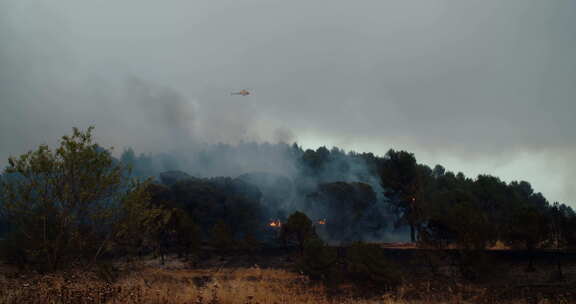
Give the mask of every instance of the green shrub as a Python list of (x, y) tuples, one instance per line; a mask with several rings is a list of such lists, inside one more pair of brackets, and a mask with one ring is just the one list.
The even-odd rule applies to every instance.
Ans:
[(361, 243), (355, 243), (348, 249), (347, 256), (347, 260), (348, 264), (347, 271), (352, 280), (361, 287), (365, 287), (375, 289), (382, 289), (386, 290), (394, 288), (400, 284), (402, 280), (400, 271), (398, 266), (391, 262), (384, 254), (382, 249), (376, 245)]
[(3, 251), (7, 259), (21, 266), (32, 267), (40, 271), (49, 271), (64, 268), (78, 262), (93, 263), (112, 247), (119, 210), (127, 198), (144, 205), (148, 198), (144, 191), (139, 191), (145, 183), (138, 183), (129, 178), (130, 170), (114, 160), (109, 152), (92, 141), (92, 127), (84, 132), (74, 128), (72, 136), (63, 136), (59, 147), (53, 151), (46, 145), (40, 145), (36, 151), (31, 151), (18, 157), (10, 157), (3, 176), (11, 177), (0, 180), (0, 213), (11, 231), (6, 245)]
[(336, 251), (328, 246), (319, 238), (310, 238), (304, 244), (304, 248), (303, 253), (298, 263), (299, 270), (313, 280), (319, 280), (330, 286), (336, 284), (340, 276), (337, 270), (337, 256)]

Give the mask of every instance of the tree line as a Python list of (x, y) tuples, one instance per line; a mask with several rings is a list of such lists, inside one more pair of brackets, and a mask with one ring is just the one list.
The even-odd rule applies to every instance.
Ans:
[[(418, 163), (410, 152), (389, 150), (384, 156), (324, 148), (303, 150), (299, 145), (255, 146), (259, 150), (279, 151), (294, 164), (295, 171), (285, 176), (266, 172), (246, 173), (236, 177), (196, 178), (179, 171), (158, 172), (150, 165), (155, 157), (144, 155), (136, 156), (132, 150), (126, 150), (118, 160), (110, 152), (92, 141), (92, 127), (85, 131), (74, 129), (72, 135), (62, 137), (60, 145), (55, 151), (43, 144), (36, 150), (10, 159), (0, 181), (0, 216), (1, 254), (9, 261), (47, 271), (74, 264), (90, 266), (107, 257), (121, 256), (134, 257), (153, 252), (162, 258), (170, 252), (192, 260), (202, 245), (224, 252), (234, 250), (253, 250), (259, 246), (276, 242), (296, 245), (304, 255), (308, 246), (325, 247), (320, 239), (349, 242), (374, 240), (382, 230), (408, 226), (410, 240), (426, 246), (441, 248), (455, 244), (461, 248), (482, 249), (499, 242), (532, 250), (542, 247), (561, 249), (576, 245), (576, 215), (570, 206), (558, 203), (550, 203), (526, 181), (506, 183), (493, 176), (481, 175), (474, 179), (450, 172), (438, 165), (433, 168)], [(203, 156), (205, 161), (217, 162), (218, 153)], [(177, 161), (163, 155), (164, 160), (177, 169)], [(270, 220), (281, 222), (280, 227), (271, 227)], [(224, 146), (226, 152), (234, 149)]]

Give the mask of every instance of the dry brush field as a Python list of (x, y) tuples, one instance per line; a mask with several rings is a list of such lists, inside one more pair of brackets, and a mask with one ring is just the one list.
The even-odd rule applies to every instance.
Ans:
[(3, 266), (0, 275), (0, 304), (29, 303), (33, 304), (102, 303), (119, 303), (138, 304), (142, 303), (191, 304), (257, 304), (308, 303), (386, 303), (390, 304), (413, 303), (417, 304), (456, 303), (508, 303), (512, 304), (529, 303), (576, 303), (572, 294), (562, 294), (565, 289), (539, 290), (514, 290), (512, 295), (505, 296), (507, 290), (463, 284), (429, 280), (425, 280), (415, 283), (405, 283), (394, 291), (377, 294), (370, 293), (345, 284), (329, 289), (318, 283), (310, 281), (307, 277), (288, 269), (262, 268), (257, 266), (247, 267), (211, 267), (200, 269), (193, 269), (173, 258), (167, 265), (160, 266), (156, 260), (119, 265), (119, 275), (110, 280), (111, 275), (100, 271), (68, 271), (49, 275), (27, 274)]

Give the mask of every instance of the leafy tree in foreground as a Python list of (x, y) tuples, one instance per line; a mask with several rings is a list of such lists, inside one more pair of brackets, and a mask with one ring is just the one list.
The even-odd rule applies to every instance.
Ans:
[(13, 177), (9, 181), (5, 180), (1, 183), (2, 204), (0, 211), (8, 221), (10, 229), (9, 242), (12, 247), (11, 256), (26, 264), (33, 264), (44, 270), (54, 270), (75, 261), (94, 261), (112, 246), (115, 232), (114, 228), (122, 201), (127, 196), (136, 201), (146, 201), (143, 191), (135, 191), (142, 185), (132, 184), (122, 178), (126, 172), (126, 168), (114, 162), (109, 152), (100, 147), (92, 141), (91, 127), (84, 132), (74, 128), (72, 136), (63, 136), (60, 145), (56, 150), (52, 150), (46, 145), (42, 145), (35, 151), (31, 151), (16, 158), (12, 156), (4, 173)]
[(290, 215), (287, 221), (283, 226), (280, 234), (280, 238), (286, 243), (291, 241), (297, 243), (301, 253), (304, 253), (305, 242), (310, 239), (318, 237), (317, 236), (311, 220), (302, 212), (297, 211)]
[(177, 246), (178, 246), (179, 254), (183, 256), (188, 259), (191, 254), (195, 253), (199, 250), (201, 242), (200, 229), (198, 225), (194, 223), (189, 215), (182, 210), (175, 210), (174, 218), (175, 216), (175, 224), (173, 229), (175, 230)]
[(229, 250), (233, 249), (235, 244), (230, 227), (225, 221), (219, 220), (214, 226), (212, 230), (211, 237), (211, 243), (219, 250), (223, 252), (229, 251)]
[(136, 253), (140, 256), (143, 248), (152, 248), (161, 258), (162, 265), (164, 263), (164, 258), (172, 237), (178, 231), (185, 235), (184, 226), (180, 227), (183, 210), (172, 208), (163, 205), (155, 204), (151, 201), (152, 187), (149, 183), (144, 186), (138, 187), (124, 198), (120, 207), (119, 216), (115, 228), (115, 244), (127, 250), (130, 255)]

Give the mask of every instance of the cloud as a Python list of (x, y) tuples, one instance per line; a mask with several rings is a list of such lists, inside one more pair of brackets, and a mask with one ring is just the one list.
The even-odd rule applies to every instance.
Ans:
[[(570, 185), (574, 173), (576, 97), (575, 27), (576, 7), (571, 1), (510, 0), (477, 0), (462, 2), (435, 0), (416, 3), (398, 0), (353, 2), (347, 1), (271, 1), (253, 0), (229, 1), (179, 1), (145, 2), (133, 0), (86, 2), (72, 0), (52, 1), (10, 0), (0, 3), (0, 40), (5, 47), (0, 49), (0, 101), (3, 110), (0, 119), (0, 157), (4, 158), (66, 133), (73, 126), (96, 125), (97, 135), (112, 145), (152, 151), (181, 144), (180, 139), (190, 135), (191, 141), (298, 140), (312, 138), (319, 143), (344, 143), (348, 148), (373, 147), (381, 155), (389, 148), (404, 148), (415, 152), (421, 160), (441, 163), (469, 174), (481, 171), (499, 172), (511, 179), (527, 179), (553, 200), (570, 200), (573, 196)], [(228, 92), (249, 87), (255, 94), (247, 98), (230, 98)], [(543, 171), (523, 171), (518, 163), (532, 163)]]

